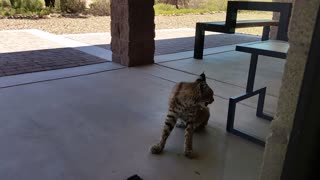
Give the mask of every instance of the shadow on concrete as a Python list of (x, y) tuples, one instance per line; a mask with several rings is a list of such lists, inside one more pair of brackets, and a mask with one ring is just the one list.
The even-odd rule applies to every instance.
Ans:
[(106, 62), (106, 60), (100, 58), (80, 51), (72, 48), (57, 48), (55, 49), (50, 49), (38, 50), (26, 51), (3, 53), (0, 54), (0, 77), (4, 76), (21, 74), (35, 72), (68, 68), (80, 66), (93, 64), (102, 63)]
[[(156, 40), (155, 43), (156, 48), (155, 55), (160, 55), (169, 54), (188, 51), (193, 51), (194, 47), (194, 37), (184, 37), (182, 38), (164, 39), (160, 40)], [(216, 34), (214, 35), (207, 35), (205, 39), (205, 48), (212, 48), (222, 46), (232, 45), (235, 44), (253, 42), (262, 40), (260, 36), (247, 35), (239, 34)], [(93, 44), (102, 48), (111, 49), (111, 45), (109, 44)]]

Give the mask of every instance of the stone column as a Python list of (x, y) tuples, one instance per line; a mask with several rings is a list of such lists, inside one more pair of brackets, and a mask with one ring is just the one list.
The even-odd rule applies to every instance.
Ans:
[(154, 40), (155, 34), (154, 11), (153, 7), (154, 3), (154, 0), (111, 0), (111, 39), (112, 61), (127, 66), (133, 66), (150, 64), (154, 63), (154, 58), (155, 44)]
[(267, 140), (261, 174), (260, 180), (280, 180), (280, 178), (289, 140), (290, 135), (293, 124), (296, 109), (305, 67), (307, 60), (312, 38), (314, 32), (315, 24), (320, 3), (320, 0), (296, 0), (293, 8), (293, 12), (289, 29), (289, 41), (290, 47), (285, 67), (277, 110), (275, 118), (271, 124), (271, 132)]

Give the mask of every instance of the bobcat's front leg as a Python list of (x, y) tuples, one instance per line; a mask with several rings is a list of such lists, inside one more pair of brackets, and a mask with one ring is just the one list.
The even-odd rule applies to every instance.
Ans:
[(156, 154), (160, 154), (163, 150), (165, 146), (167, 138), (168, 138), (171, 132), (175, 126), (177, 119), (173, 114), (169, 113), (167, 116), (163, 129), (160, 141), (159, 143), (152, 146), (151, 149), (151, 153)]
[(189, 122), (188, 121), (187, 126), (185, 130), (185, 136), (184, 151), (184, 155), (189, 158), (192, 158), (193, 156), (192, 142), (193, 136), (193, 130), (194, 126), (193, 122)]
[(197, 123), (194, 126), (194, 131), (198, 131), (202, 130), (207, 126), (209, 118), (210, 118), (210, 112), (208, 107), (205, 107), (199, 106), (199, 111), (198, 109), (196, 119)]

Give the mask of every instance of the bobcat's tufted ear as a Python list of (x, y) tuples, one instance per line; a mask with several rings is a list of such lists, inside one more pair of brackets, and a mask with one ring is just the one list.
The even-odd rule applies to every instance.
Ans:
[(197, 80), (200, 81), (206, 81), (206, 77), (204, 73), (204, 71), (199, 77)]

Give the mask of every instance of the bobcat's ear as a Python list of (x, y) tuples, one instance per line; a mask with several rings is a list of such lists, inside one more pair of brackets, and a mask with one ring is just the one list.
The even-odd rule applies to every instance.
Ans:
[(206, 77), (204, 73), (204, 71), (199, 77), (197, 80), (198, 81), (206, 81)]

